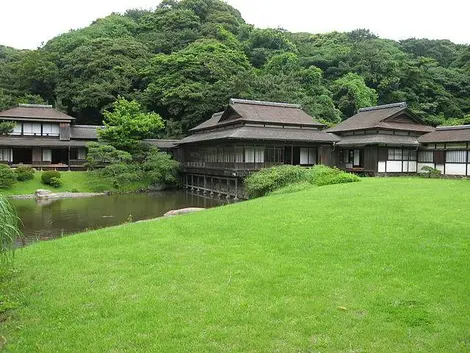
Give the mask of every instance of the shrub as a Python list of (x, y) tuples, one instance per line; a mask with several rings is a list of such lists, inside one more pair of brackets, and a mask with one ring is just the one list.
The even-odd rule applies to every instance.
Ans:
[(332, 168), (321, 165), (315, 166), (312, 168), (306, 168), (298, 166), (283, 165), (283, 166), (274, 167), (267, 169), (263, 169), (251, 175), (245, 179), (245, 186), (248, 197), (253, 198), (263, 196), (269, 193), (282, 188), (279, 193), (286, 193), (303, 190), (307, 188), (307, 183), (320, 186), (361, 181), (359, 177), (353, 174), (347, 173), (336, 168)]
[(16, 172), (18, 181), (24, 181), (33, 179), (35, 171), (32, 167), (26, 166), (20, 166), (15, 169), (15, 174)]
[(281, 166), (264, 169), (251, 175), (245, 179), (245, 188), (247, 193), (250, 198), (254, 198), (263, 196), (270, 192), (293, 183), (304, 180), (307, 177), (308, 169), (299, 166), (283, 165)]
[(439, 177), (441, 175), (441, 171), (435, 168), (428, 166), (423, 166), (421, 169), (423, 175), (429, 178)]
[(356, 182), (360, 181), (360, 178), (356, 175), (349, 173), (347, 173), (339, 169), (334, 167), (332, 168), (320, 165), (313, 167), (310, 171), (310, 182), (318, 186), (330, 185), (343, 183)]
[(12, 253), (14, 242), (21, 234), (18, 227), (18, 218), (13, 208), (6, 198), (0, 195), (0, 257), (2, 261), (8, 261), (12, 257), (8, 256)]
[(0, 189), (3, 189), (11, 187), (17, 180), (17, 174), (9, 166), (4, 164), (0, 164)]
[(61, 178), (61, 174), (57, 171), (44, 171), (41, 176), (41, 180), (43, 184), (50, 185), (52, 186), (51, 181), (53, 178), (59, 179)]
[(56, 177), (52, 177), (49, 182), (49, 185), (56, 188), (60, 187), (63, 184), (61, 179)]

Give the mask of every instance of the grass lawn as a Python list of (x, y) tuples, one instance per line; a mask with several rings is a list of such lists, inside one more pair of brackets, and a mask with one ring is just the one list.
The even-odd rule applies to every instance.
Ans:
[(120, 190), (116, 190), (110, 181), (105, 179), (96, 177), (93, 173), (81, 171), (70, 171), (60, 172), (63, 185), (58, 188), (54, 188), (41, 182), (41, 171), (37, 171), (34, 175), (34, 179), (15, 183), (10, 189), (0, 189), (0, 193), (6, 196), (13, 195), (33, 194), (38, 189), (46, 189), (55, 192), (93, 192), (116, 191), (134, 191), (146, 188), (149, 184), (146, 182), (138, 182), (128, 185)]
[(442, 180), (411, 178), (369, 178), (357, 183), (310, 188), (296, 193), (276, 195), (178, 217), (99, 230), (49, 242), (38, 243), (16, 253), (18, 300), (21, 305), (3, 325), (1, 333), (7, 340), (6, 351), (17, 352), (353, 352), (470, 352), (470, 182), (463, 180)]

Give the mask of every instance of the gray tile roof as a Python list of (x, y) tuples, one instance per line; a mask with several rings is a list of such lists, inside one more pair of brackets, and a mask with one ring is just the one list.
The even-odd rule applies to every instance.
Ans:
[(33, 120), (61, 122), (71, 122), (74, 118), (53, 108), (51, 105), (47, 105), (21, 104), (17, 107), (0, 112), (0, 119), (6, 120), (10, 119), (13, 120)]
[(470, 142), (470, 125), (461, 125), (459, 126), (447, 126), (437, 127), (435, 131), (421, 136), (417, 139), (421, 143), (434, 143), (457, 142)]
[(72, 147), (85, 147), (89, 141), (85, 140), (77, 140), (63, 141), (57, 138), (57, 139), (41, 137), (20, 137), (0, 136), (0, 146), (7, 147), (61, 147), (65, 148)]
[(181, 140), (169, 139), (147, 139), (143, 141), (153, 146), (162, 149), (168, 149), (175, 148), (177, 145)]
[(289, 128), (273, 127), (263, 127), (243, 126), (243, 127), (214, 131), (203, 133), (194, 134), (181, 140), (179, 144), (185, 144), (206, 141), (210, 141), (223, 139), (236, 140), (266, 140), (284, 142), (303, 142), (320, 143), (324, 142), (329, 143), (335, 142), (339, 140), (335, 135), (326, 133), (323, 131), (312, 129)]
[(340, 141), (335, 145), (344, 147), (351, 146), (377, 145), (378, 144), (382, 145), (397, 146), (417, 146), (419, 145), (417, 137), (409, 136), (390, 135), (382, 134), (376, 134), (374, 135), (364, 135), (342, 136)]
[(71, 139), (80, 139), (93, 140), (97, 140), (98, 138), (97, 131), (99, 128), (103, 128), (103, 126), (85, 125), (72, 125), (71, 128)]
[[(422, 120), (408, 109), (406, 103), (398, 103), (392, 104), (360, 109), (358, 113), (339, 124), (326, 130), (329, 132), (333, 132), (333, 133), (376, 128), (423, 132), (429, 132), (434, 130), (434, 128), (426, 125)], [(389, 120), (404, 113), (411, 118), (411, 122), (405, 122), (391, 121)]]
[(265, 124), (290, 125), (321, 127), (325, 125), (313, 120), (315, 119), (303, 111), (300, 105), (284, 103), (280, 103), (237, 99), (231, 99), (229, 105), (223, 113), (216, 113), (208, 120), (191, 130), (194, 131), (211, 128), (217, 126), (222, 126), (239, 122), (253, 122)]

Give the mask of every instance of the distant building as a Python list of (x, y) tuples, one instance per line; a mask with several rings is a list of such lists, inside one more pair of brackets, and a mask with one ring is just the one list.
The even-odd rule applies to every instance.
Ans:
[(361, 172), (373, 175), (380, 173), (415, 173), (419, 171), (418, 158), (419, 137), (434, 130), (434, 128), (425, 124), (422, 119), (411, 111), (404, 102), (360, 109), (358, 113), (326, 131), (335, 134), (340, 140), (335, 146), (335, 165), (342, 169), (353, 172)]
[(28, 165), (38, 168), (71, 169), (81, 169), (86, 161), (86, 143), (97, 140), (97, 126), (81, 125), (74, 125), (74, 118), (54, 109), (50, 105), (20, 104), (19, 106), (0, 113), (0, 121), (11, 121), (17, 123), (11, 135), (0, 136), (0, 163), (7, 163), (13, 166)]

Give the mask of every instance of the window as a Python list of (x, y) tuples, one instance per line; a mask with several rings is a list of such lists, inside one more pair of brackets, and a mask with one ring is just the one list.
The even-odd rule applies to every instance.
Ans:
[(434, 152), (432, 151), (419, 151), (418, 154), (418, 162), (425, 163), (433, 163), (434, 161)]
[(312, 165), (316, 164), (316, 149), (314, 148), (300, 148), (300, 164), (303, 165)]
[(244, 162), (244, 158), (243, 147), (235, 147), (235, 162), (238, 163), (242, 163)]
[(59, 125), (57, 124), (52, 124), (46, 123), (44, 124), (43, 125), (43, 136), (59, 136)]
[(43, 149), (42, 151), (43, 157), (42, 155), (42, 160), (45, 162), (51, 162), (52, 160), (52, 153), (51, 149)]
[(416, 161), (417, 157), (417, 153), (416, 150), (412, 149), (404, 149), (403, 152), (403, 160), (408, 161)]
[(41, 124), (39, 123), (33, 123), (32, 126), (32, 131), (34, 135), (40, 136), (41, 134)]
[(20, 123), (16, 123), (16, 124), (12, 133), (10, 134), (13, 135), (21, 135), (22, 133), (22, 124)]
[(249, 146), (245, 147), (245, 162), (248, 163), (254, 163), (255, 157), (254, 147), (247, 147)]
[(388, 160), (402, 160), (402, 149), (395, 149), (389, 148), (388, 151)]
[(465, 151), (447, 151), (446, 154), (446, 163), (465, 163), (467, 162), (466, 157), (467, 159), (467, 152)]
[(11, 149), (0, 149), (0, 161), (5, 161), (10, 162), (11, 160)]
[(35, 134), (33, 132), (33, 124), (31, 123), (23, 123), (23, 135), (27, 135), (27, 136)]
[(264, 163), (264, 147), (256, 147), (255, 150), (255, 163)]

